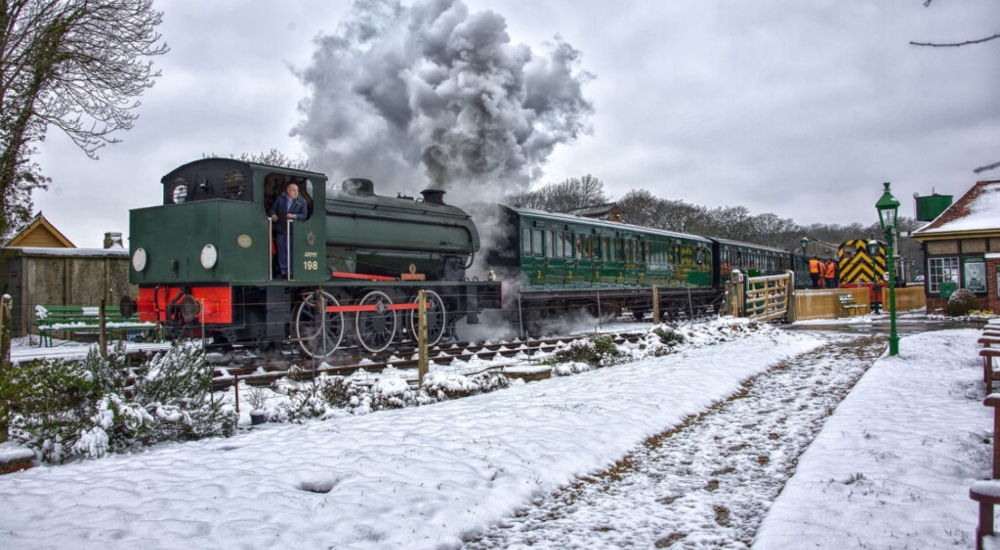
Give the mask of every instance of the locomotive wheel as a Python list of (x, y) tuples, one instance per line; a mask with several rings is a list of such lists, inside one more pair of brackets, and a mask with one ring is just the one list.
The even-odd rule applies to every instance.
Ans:
[(371, 291), (363, 297), (358, 305), (376, 305), (376, 311), (361, 311), (357, 313), (356, 322), (356, 331), (359, 342), (363, 348), (373, 353), (385, 350), (391, 343), (395, 335), (397, 324), (397, 318), (395, 312), (389, 309), (392, 303), (391, 299), (384, 293), (380, 291)]
[(336, 299), (327, 292), (314, 292), (306, 295), (298, 306), (294, 323), (295, 336), (302, 350), (311, 357), (322, 358), (329, 357), (338, 348), (344, 333), (344, 318), (341, 312), (322, 314), (328, 305), (339, 305)]
[[(446, 309), (440, 296), (434, 291), (426, 290), (427, 341), (428, 346), (432, 346), (438, 343), (444, 334), (447, 325), (446, 320)], [(419, 338), (418, 330), (419, 322), (419, 310), (413, 310), (409, 317), (409, 327), (415, 341)], [(414, 303), (417, 303), (418, 298), (414, 297)]]

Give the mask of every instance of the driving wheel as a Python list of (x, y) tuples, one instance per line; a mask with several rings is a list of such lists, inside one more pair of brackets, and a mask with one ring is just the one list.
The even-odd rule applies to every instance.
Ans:
[(327, 306), (339, 306), (337, 301), (330, 293), (317, 291), (305, 295), (296, 312), (294, 325), (295, 335), (302, 350), (311, 357), (322, 358), (328, 357), (339, 347), (344, 331), (344, 325), (343, 312), (326, 312)]
[(364, 311), (358, 311), (356, 319), (356, 331), (359, 343), (365, 349), (373, 353), (385, 350), (391, 343), (395, 334), (397, 325), (397, 318), (395, 312), (390, 309), (392, 301), (386, 294), (380, 291), (371, 291), (363, 297), (358, 306), (374, 306), (374, 310)]
[[(425, 290), (426, 302), (427, 330), (427, 342), (428, 346), (432, 346), (438, 343), (444, 334), (446, 326), (446, 311), (441, 297), (435, 291)], [(411, 313), (409, 317), (409, 328), (414, 336), (414, 340), (418, 340), (419, 310), (415, 309)], [(413, 303), (417, 303), (418, 298), (414, 297)]]

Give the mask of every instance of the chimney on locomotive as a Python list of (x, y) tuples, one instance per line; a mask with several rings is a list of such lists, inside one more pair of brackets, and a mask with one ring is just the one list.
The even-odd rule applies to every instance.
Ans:
[(423, 201), (426, 203), (430, 203), (444, 205), (443, 196), (446, 192), (440, 189), (426, 189), (420, 192), (423, 196)]

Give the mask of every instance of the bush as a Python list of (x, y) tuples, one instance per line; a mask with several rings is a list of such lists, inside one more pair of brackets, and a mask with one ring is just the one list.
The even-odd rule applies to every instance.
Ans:
[(685, 337), (681, 334), (672, 330), (666, 330), (661, 327), (656, 327), (652, 332), (657, 335), (662, 343), (671, 347), (685, 343)]
[(142, 368), (129, 368), (124, 344), (119, 343), (106, 358), (100, 356), (96, 348), (92, 348), (84, 361), (45, 360), (10, 366), (3, 382), (16, 390), (11, 393), (9, 413), (11, 435), (20, 440), (44, 461), (59, 463), (74, 457), (97, 458), (111, 452), (125, 452), (158, 442), (233, 434), (238, 418), (233, 410), (212, 400), (210, 388), (212, 373), (205, 365), (203, 351), (191, 344), (177, 344), (166, 352), (155, 356)]
[(947, 309), (949, 316), (966, 316), (971, 312), (979, 309), (980, 305), (978, 300), (973, 292), (967, 289), (963, 288), (955, 291), (948, 300)]
[(489, 372), (468, 376), (451, 373), (429, 373), (425, 379), (423, 388), (412, 389), (403, 378), (384, 377), (371, 384), (358, 383), (350, 378), (322, 375), (313, 383), (300, 383), (282, 387), (289, 399), (276, 410), (269, 410), (269, 418), (273, 420), (287, 420), (299, 422), (312, 418), (325, 418), (339, 414), (366, 414), (370, 412), (422, 405), (488, 392), (509, 387), (510, 383), (505, 376)]
[(611, 366), (621, 361), (625, 355), (614, 342), (612, 337), (607, 335), (594, 335), (585, 340), (575, 340), (565, 347), (556, 351), (550, 359), (543, 363), (548, 364), (554, 364), (574, 362), (585, 363), (594, 367)]

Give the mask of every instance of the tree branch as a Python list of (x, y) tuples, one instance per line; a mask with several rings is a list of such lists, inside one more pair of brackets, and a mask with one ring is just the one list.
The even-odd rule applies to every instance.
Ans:
[(939, 47), (959, 47), (968, 45), (981, 43), (1000, 38), (1000, 34), (996, 34), (989, 37), (975, 40), (971, 40), (959, 43), (940, 43), (918, 42), (911, 41), (910, 44), (916, 46)]
[(974, 169), (974, 173), (980, 173), (986, 171), (992, 170), (1000, 167), (1000, 161), (992, 164), (979, 167)]

